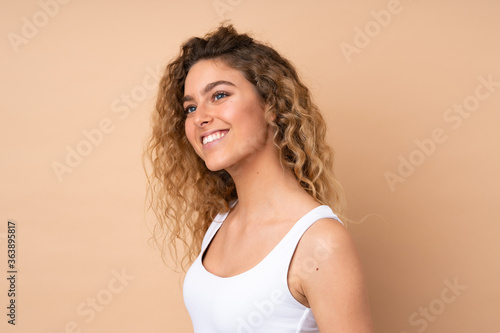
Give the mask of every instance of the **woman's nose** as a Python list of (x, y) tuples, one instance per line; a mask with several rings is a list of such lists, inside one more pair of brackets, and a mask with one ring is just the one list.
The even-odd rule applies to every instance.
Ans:
[(199, 105), (195, 111), (194, 120), (195, 125), (199, 127), (204, 127), (209, 124), (212, 120), (212, 117), (207, 107)]

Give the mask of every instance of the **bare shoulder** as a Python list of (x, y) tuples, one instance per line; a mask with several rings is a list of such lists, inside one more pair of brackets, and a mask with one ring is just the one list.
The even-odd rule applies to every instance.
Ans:
[(301, 238), (298, 244), (294, 255), (294, 259), (299, 267), (309, 267), (310, 274), (304, 275), (300, 282), (300, 288), (305, 296), (308, 288), (316, 283), (320, 282), (324, 279), (331, 279), (330, 275), (334, 275), (337, 280), (345, 276), (354, 274), (362, 275), (361, 268), (355, 244), (353, 239), (349, 232), (343, 224), (336, 220), (331, 218), (324, 218), (317, 221), (308, 228)]
[(295, 258), (301, 267), (309, 267), (308, 274), (302, 274), (299, 285), (301, 292), (305, 297), (315, 317), (321, 332), (373, 332), (364, 277), (361, 265), (352, 236), (342, 224), (336, 220), (329, 218), (325, 218), (317, 221), (304, 233), (296, 249)]

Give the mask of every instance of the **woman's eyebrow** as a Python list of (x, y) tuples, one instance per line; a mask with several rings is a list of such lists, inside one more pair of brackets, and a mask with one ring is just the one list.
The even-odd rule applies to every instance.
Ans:
[[(202, 91), (202, 95), (205, 95), (215, 87), (223, 84), (231, 86), (236, 86), (232, 82), (223, 80), (219, 80), (214, 82), (213, 82), (206, 85), (204, 89)], [(193, 99), (193, 97), (189, 95), (187, 95), (183, 97), (183, 102), (190, 101), (194, 100)]]

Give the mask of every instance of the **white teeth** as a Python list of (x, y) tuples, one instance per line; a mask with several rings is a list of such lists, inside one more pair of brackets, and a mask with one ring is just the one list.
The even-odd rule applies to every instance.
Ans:
[(216, 132), (204, 137), (203, 138), (202, 142), (204, 146), (206, 144), (218, 139), (219, 139), (225, 136), (225, 133), (223, 132)]

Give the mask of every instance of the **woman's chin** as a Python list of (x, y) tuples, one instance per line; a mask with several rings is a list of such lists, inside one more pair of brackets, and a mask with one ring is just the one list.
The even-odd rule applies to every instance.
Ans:
[(205, 164), (207, 168), (208, 169), (213, 172), (216, 172), (224, 169), (225, 167), (226, 166), (222, 163), (213, 161), (209, 161), (205, 160)]

